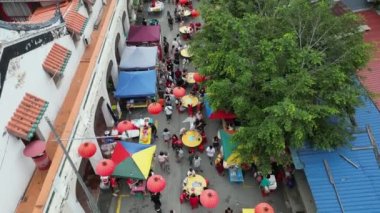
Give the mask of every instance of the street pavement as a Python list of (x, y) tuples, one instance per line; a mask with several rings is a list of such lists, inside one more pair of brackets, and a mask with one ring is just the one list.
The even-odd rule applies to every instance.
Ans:
[[(168, 151), (170, 160), (170, 174), (161, 171), (158, 163), (154, 162), (153, 167), (154, 172), (161, 175), (166, 179), (167, 183), (165, 190), (161, 194), (162, 212), (167, 213), (174, 209), (176, 213), (199, 213), (208, 212), (223, 213), (228, 206), (233, 209), (235, 213), (240, 213), (242, 208), (254, 208), (255, 205), (261, 202), (267, 202), (271, 204), (277, 213), (285, 213), (291, 211), (286, 207), (283, 193), (282, 184), (279, 184), (278, 190), (263, 198), (260, 193), (259, 186), (254, 180), (252, 174), (247, 174), (244, 183), (240, 184), (229, 182), (227, 172), (225, 176), (218, 175), (214, 166), (210, 165), (209, 161), (205, 153), (200, 154), (202, 161), (202, 167), (203, 173), (198, 173), (206, 178), (210, 181), (209, 188), (218, 192), (220, 200), (218, 207), (214, 209), (209, 210), (201, 206), (199, 208), (192, 210), (188, 202), (180, 204), (179, 200), (179, 196), (182, 190), (182, 183), (189, 168), (189, 164), (187, 158), (187, 150), (185, 147), (185, 156), (180, 164), (175, 161), (175, 152), (163, 142), (162, 135), (163, 128), (168, 128), (170, 132), (179, 135), (180, 129), (184, 127), (188, 129), (190, 124), (185, 120), (188, 120), (187, 113), (178, 114), (175, 109), (171, 121), (168, 123), (163, 112), (160, 115), (154, 116), (149, 115), (145, 109), (134, 109), (131, 114), (124, 114), (126, 119), (130, 119), (146, 117), (153, 117), (157, 126), (159, 138), (153, 144), (157, 145), (156, 155), (160, 151)], [(125, 183), (121, 188), (121, 192), (118, 197), (113, 197), (108, 212), (113, 213), (151, 213), (155, 212), (153, 203), (150, 200), (150, 196), (138, 197), (131, 195)], [(168, 9), (173, 15), (174, 5), (165, 3), (165, 10), (157, 14), (143, 14), (145, 18), (157, 18), (160, 22), (162, 36), (166, 36), (170, 45), (172, 40), (178, 33), (178, 24), (174, 24), (172, 32), (169, 28), (166, 15)], [(220, 120), (212, 121), (206, 119), (206, 126), (205, 128), (208, 140), (208, 144), (211, 144), (212, 139), (217, 133), (218, 129), (222, 128)], [(146, 3), (144, 9), (146, 10), (148, 3)], [(197, 1), (193, 1), (196, 7)], [(190, 71), (194, 68), (189, 68)]]

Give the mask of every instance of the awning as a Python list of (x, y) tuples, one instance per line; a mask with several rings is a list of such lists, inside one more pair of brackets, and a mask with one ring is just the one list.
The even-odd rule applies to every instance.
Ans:
[(134, 26), (131, 26), (128, 34), (127, 43), (129, 45), (136, 45), (146, 43), (159, 43), (160, 41), (161, 34), (160, 33), (160, 26), (158, 25), (154, 26), (132, 25)]
[(41, 99), (28, 93), (26, 94), (18, 107), (13, 115), (6, 128), (9, 133), (15, 136), (23, 139), (29, 141), (33, 138), (35, 132), (42, 117), (48, 106), (48, 102)]
[(63, 73), (70, 57), (72, 53), (71, 51), (62, 46), (57, 43), (55, 43), (51, 49), (48, 55), (42, 65), (43, 69), (48, 73), (53, 76), (59, 74), (59, 75)]
[(155, 70), (148, 71), (142, 71), (120, 72), (118, 82), (115, 94), (115, 97), (120, 98), (140, 98), (153, 97), (156, 95), (157, 89), (156, 85), (157, 83), (157, 75)]
[(205, 113), (207, 117), (207, 118), (212, 119), (232, 119), (236, 118), (236, 115), (234, 113), (228, 112), (221, 110), (219, 110), (213, 111), (209, 103), (205, 97), (204, 103), (205, 109)]
[(125, 47), (121, 57), (119, 68), (121, 71), (125, 71), (134, 70), (134, 71), (141, 70), (146, 70), (155, 69), (155, 68), (157, 61), (157, 48), (156, 46), (150, 47), (144, 47), (128, 46), (126, 47)]

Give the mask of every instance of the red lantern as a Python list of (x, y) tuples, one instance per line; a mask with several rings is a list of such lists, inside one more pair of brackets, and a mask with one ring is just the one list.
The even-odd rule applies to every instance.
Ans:
[(186, 95), (186, 90), (182, 87), (178, 87), (180, 86), (176, 87), (173, 89), (173, 94), (176, 98), (180, 98)]
[(78, 153), (81, 157), (85, 158), (89, 158), (93, 156), (96, 152), (97, 148), (95, 144), (91, 142), (85, 142), (81, 144), (78, 149)]
[(163, 108), (161, 104), (154, 102), (150, 104), (149, 104), (148, 108), (148, 112), (153, 115), (155, 115), (159, 114), (162, 110), (162, 108)]
[(125, 132), (127, 130), (132, 130), (137, 128), (132, 124), (133, 123), (127, 120), (125, 120), (120, 122), (119, 122), (117, 126), (117, 129), (119, 133)]
[(261, 204), (260, 202), (257, 206), (256, 204), (255, 211), (257, 213), (274, 213), (274, 210), (272, 206), (267, 203), (263, 202)]
[(100, 161), (99, 162), (96, 167), (96, 173), (101, 176), (108, 176), (112, 175), (113, 172), (115, 168), (115, 165), (113, 161), (108, 159), (104, 159)]
[(147, 187), (150, 192), (154, 192), (155, 193), (160, 192), (164, 189), (166, 185), (166, 181), (165, 180), (162, 176), (158, 175), (153, 175), (148, 179), (147, 183)]
[(217, 206), (219, 202), (219, 197), (216, 191), (209, 189), (207, 189), (202, 192), (200, 196), (200, 201), (203, 207), (204, 206), (206, 208), (213, 208), (217, 207)]
[(187, 4), (188, 2), (188, 0), (179, 0), (179, 3), (182, 4)]
[(195, 81), (196, 82), (200, 83), (204, 81), (205, 80), (205, 76), (202, 75), (197, 72), (195, 72), (193, 76), (193, 77)]
[(151, 7), (155, 7), (156, 5), (156, 0), (152, 0)]
[(199, 11), (198, 11), (194, 9), (191, 11), (191, 16), (195, 18), (196, 16), (197, 18), (200, 14)]

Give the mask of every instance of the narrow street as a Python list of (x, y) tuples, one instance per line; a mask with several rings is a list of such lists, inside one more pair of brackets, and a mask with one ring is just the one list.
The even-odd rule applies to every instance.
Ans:
[[(187, 158), (187, 149), (185, 148), (185, 156), (180, 164), (175, 161), (175, 154), (173, 150), (165, 145), (162, 138), (162, 132), (164, 128), (168, 128), (172, 134), (179, 134), (180, 129), (184, 127), (188, 129), (190, 124), (187, 121), (187, 113), (178, 114), (177, 110), (174, 110), (171, 123), (167, 123), (164, 112), (157, 116), (153, 116), (148, 114), (146, 109), (133, 109), (132, 114), (123, 114), (125, 119), (131, 119), (145, 117), (153, 117), (158, 129), (158, 133), (159, 139), (152, 144), (157, 145), (156, 155), (161, 151), (168, 151), (170, 160), (170, 174), (163, 173), (160, 168), (157, 162), (153, 162), (153, 169), (155, 173), (163, 176), (166, 180), (167, 184), (165, 189), (161, 194), (162, 212), (167, 213), (174, 209), (176, 213), (186, 213), (195, 212), (199, 213), (208, 212), (222, 213), (228, 206), (237, 213), (241, 212), (241, 208), (252, 208), (260, 202), (267, 202), (273, 206), (278, 213), (285, 212), (289, 212), (285, 204), (282, 187), (285, 187), (280, 183), (277, 190), (264, 198), (261, 195), (259, 186), (253, 179), (253, 174), (247, 174), (243, 184), (231, 183), (228, 179), (228, 173), (224, 176), (219, 176), (213, 165), (210, 165), (209, 161), (205, 153), (200, 154), (202, 161), (202, 166), (203, 172), (199, 173), (210, 181), (209, 188), (216, 190), (219, 194), (220, 201), (217, 209), (209, 210), (201, 206), (199, 208), (192, 210), (188, 202), (180, 204), (179, 200), (179, 196), (182, 190), (182, 183), (189, 168), (189, 164)], [(109, 213), (151, 213), (155, 212), (149, 195), (142, 197), (132, 195), (124, 182), (118, 197), (112, 197), (112, 201), (109, 209)], [(166, 37), (170, 45), (175, 36), (179, 33), (178, 28), (178, 23), (174, 23), (173, 30), (169, 29), (167, 18), (167, 13), (168, 9), (173, 15), (175, 4), (165, 2), (165, 10), (159, 13), (151, 14), (146, 13), (146, 9), (150, 3), (145, 3), (143, 15), (147, 19), (153, 18), (158, 19), (161, 26), (161, 35)], [(218, 129), (222, 128), (220, 120), (210, 120), (206, 119), (206, 125), (205, 129), (208, 140), (208, 144), (211, 144), (212, 138), (217, 135)], [(186, 23), (199, 21), (189, 17)], [(196, 9), (198, 1), (193, 1)], [(190, 67), (188, 70), (192, 71), (195, 69)]]

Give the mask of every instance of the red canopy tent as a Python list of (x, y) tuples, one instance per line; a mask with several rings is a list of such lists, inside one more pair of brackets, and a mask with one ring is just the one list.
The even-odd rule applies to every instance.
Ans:
[(212, 119), (224, 119), (228, 120), (236, 118), (236, 115), (234, 113), (223, 111), (225, 110), (219, 110), (213, 111), (207, 100), (204, 101), (205, 111), (205, 115), (206, 113), (207, 118)]
[(158, 52), (159, 58), (161, 61), (162, 57), (162, 52), (160, 43), (161, 37), (161, 30), (159, 25), (148, 26), (142, 25), (132, 25), (129, 30), (128, 37), (126, 42), (128, 46), (158, 46)]

